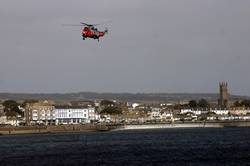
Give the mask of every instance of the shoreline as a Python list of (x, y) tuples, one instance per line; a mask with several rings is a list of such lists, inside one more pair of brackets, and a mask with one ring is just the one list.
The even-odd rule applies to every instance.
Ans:
[(221, 122), (188, 122), (180, 123), (182, 122), (175, 123), (171, 123), (153, 124), (133, 124), (125, 125), (121, 128), (113, 129), (116, 130), (128, 130), (147, 129), (160, 129), (169, 128), (167, 129), (174, 128), (215, 128), (234, 127), (250, 127), (250, 121), (225, 121)]
[(90, 124), (86, 125), (70, 125), (52, 126), (29, 126), (11, 127), (4, 127), (0, 128), (0, 136), (3, 135), (16, 135), (35, 134), (39, 134), (58, 133), (69, 133), (88, 132), (94, 132), (109, 131), (111, 128), (105, 125), (97, 125)]
[(83, 130), (81, 131), (61, 131), (45, 132), (23, 132), (15, 133), (7, 134), (1, 133), (1, 130), (0, 133), (0, 139), (2, 135), (3, 136), (23, 136), (28, 135), (26, 136), (31, 135), (39, 135), (54, 134), (64, 134), (79, 133), (86, 133), (95, 132), (99, 132), (95, 130)]
[(215, 122), (183, 122), (171, 123), (139, 124), (128, 124), (112, 125), (108, 124), (98, 125), (91, 124), (83, 125), (72, 125), (50, 126), (37, 126), (7, 127), (9, 128), (5, 127), (0, 128), (0, 136), (13, 135), (39, 134), (62, 133), (68, 133), (101, 132), (113, 131), (132, 130), (136, 130), (141, 129), (145, 130), (150, 129), (155, 129), (188, 128), (213, 128), (234, 127), (250, 127), (250, 121), (227, 121), (219, 122), (213, 121)]

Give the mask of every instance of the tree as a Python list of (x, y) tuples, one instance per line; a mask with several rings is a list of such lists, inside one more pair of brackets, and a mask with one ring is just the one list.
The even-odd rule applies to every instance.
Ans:
[(113, 115), (122, 114), (122, 109), (118, 107), (107, 107), (103, 109), (100, 113), (102, 114), (106, 114)]
[(102, 100), (100, 103), (101, 106), (114, 106), (116, 104), (112, 101), (108, 100)]
[(198, 106), (205, 109), (205, 108), (209, 108), (210, 105), (209, 105), (208, 101), (204, 99), (200, 99), (198, 102)]
[(27, 99), (26, 101), (25, 99), (21, 106), (24, 107), (27, 105), (25, 104), (32, 103), (36, 103), (40, 101), (33, 99)]
[(216, 113), (214, 112), (209, 112), (205, 115), (212, 117), (210, 116), (216, 116)]
[(5, 112), (7, 116), (16, 116), (17, 114), (21, 114), (21, 111), (18, 107), (19, 104), (15, 101), (13, 100), (7, 100), (3, 102), (4, 109), (4, 113)]
[(250, 100), (243, 100), (241, 103), (241, 105), (246, 107), (250, 107)]
[(241, 102), (237, 100), (237, 101), (234, 102), (234, 106), (237, 107), (241, 107), (242, 105), (242, 103)]
[(193, 108), (197, 108), (197, 104), (196, 100), (190, 100), (188, 106), (189, 104), (189, 107)]

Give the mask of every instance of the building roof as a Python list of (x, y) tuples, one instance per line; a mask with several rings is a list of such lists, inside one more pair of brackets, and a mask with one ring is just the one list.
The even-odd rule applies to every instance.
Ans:
[(85, 109), (90, 107), (84, 106), (78, 106), (64, 105), (55, 105), (55, 108), (58, 109)]

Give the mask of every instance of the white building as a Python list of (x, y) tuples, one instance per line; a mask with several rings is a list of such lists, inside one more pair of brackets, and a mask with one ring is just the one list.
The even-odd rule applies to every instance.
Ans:
[(180, 115), (181, 114), (192, 113), (192, 110), (190, 109), (181, 109)]
[(0, 116), (0, 125), (5, 125), (20, 126), (18, 125), (22, 122), (23, 124), (23, 120), (21, 120), (21, 116), (19, 114), (18, 116), (14, 116), (10, 117), (9, 115), (9, 117), (5, 116)]
[(4, 107), (1, 103), (0, 105), (0, 116), (3, 116), (4, 114)]
[(192, 113), (196, 115), (201, 115), (201, 110), (197, 110), (187, 109), (181, 109), (180, 115), (181, 114)]
[(222, 110), (214, 109), (216, 110), (211, 110), (211, 112), (213, 112), (218, 115), (228, 115), (229, 111), (230, 110)]
[(7, 122), (7, 116), (0, 116), (0, 124), (6, 124)]
[(201, 115), (202, 111), (200, 110), (192, 110), (192, 112), (196, 115)]
[(161, 115), (161, 119), (164, 120), (171, 120), (172, 122), (173, 118), (173, 113), (170, 111), (164, 111)]
[(149, 116), (151, 120), (160, 120), (161, 118), (161, 112), (159, 111), (151, 111)]
[(137, 103), (133, 103), (132, 106), (133, 110), (134, 109), (140, 105)]
[(91, 122), (91, 120), (96, 120), (97, 116), (96, 118), (95, 109), (94, 107), (89, 107), (87, 108), (88, 110), (88, 118)]
[(54, 112), (55, 110), (55, 114), (56, 124), (71, 124), (88, 123), (92, 121), (90, 120), (96, 120), (97, 117), (95, 113), (95, 108), (91, 107), (87, 108), (81, 107), (63, 106), (56, 106)]

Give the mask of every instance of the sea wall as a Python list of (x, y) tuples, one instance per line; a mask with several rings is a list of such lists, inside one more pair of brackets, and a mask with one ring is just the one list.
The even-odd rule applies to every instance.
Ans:
[(173, 123), (151, 124), (135, 124), (123, 125), (105, 124), (101, 125), (99, 124), (71, 125), (49, 126), (33, 126), (11, 127), (0, 127), (0, 135), (24, 134), (29, 134), (50, 133), (77, 132), (98, 131), (120, 130), (141, 129), (147, 129), (168, 128), (210, 128), (231, 127), (250, 127), (250, 121), (217, 121), (211, 122), (183, 122)]
[(212, 128), (229, 127), (250, 127), (250, 121), (227, 121), (229, 122), (223, 121), (225, 122), (194, 122), (176, 123), (152, 124), (143, 124), (129, 125), (125, 125), (121, 127), (116, 129), (117, 130), (122, 130), (139, 129), (146, 129), (163, 128)]
[(96, 131), (105, 131), (110, 130), (110, 127), (105, 125), (99, 125), (87, 124), (85, 125), (70, 125), (52, 126), (31, 126), (13, 127), (1, 127), (0, 130), (0, 135), (4, 135), (21, 134), (32, 134), (44, 133), (48, 133), (67, 132), (77, 132)]

